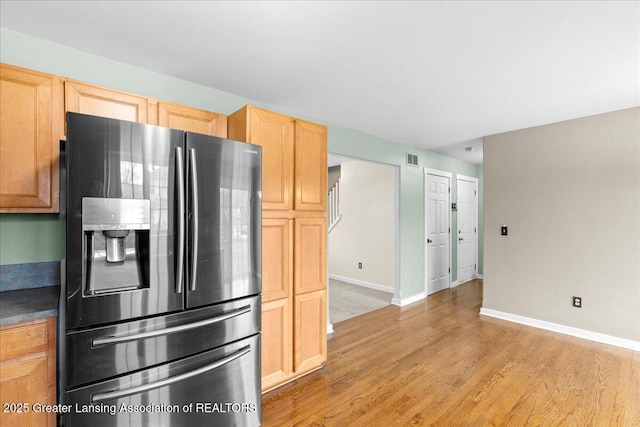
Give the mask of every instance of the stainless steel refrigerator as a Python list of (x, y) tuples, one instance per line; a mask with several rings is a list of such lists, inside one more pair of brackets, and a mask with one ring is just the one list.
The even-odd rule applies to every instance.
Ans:
[(260, 381), (261, 201), (261, 148), (250, 144), (159, 127), (68, 112), (64, 164), (67, 231), (58, 343), (58, 376), (59, 424), (65, 426), (259, 426), (261, 418)]

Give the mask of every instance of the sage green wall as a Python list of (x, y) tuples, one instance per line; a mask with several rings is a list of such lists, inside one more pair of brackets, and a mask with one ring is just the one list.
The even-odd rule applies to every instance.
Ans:
[[(305, 117), (274, 105), (267, 105), (207, 87), (104, 58), (0, 27), (0, 62), (11, 64), (116, 89), (227, 114), (235, 111), (246, 104), (252, 104), (313, 121), (318, 121), (311, 117)], [(481, 177), (481, 167), (438, 154), (415, 149), (353, 130), (325, 123), (328, 128), (328, 140), (329, 152), (399, 166), (400, 174), (400, 299), (420, 294), (424, 291), (424, 189), (424, 167), (432, 168), (475, 177)], [(62, 259), (64, 253), (64, 221), (54, 215), (0, 215), (0, 228), (3, 232), (0, 242), (0, 264), (7, 264)], [(419, 167), (405, 165), (406, 152), (417, 154), (420, 160)], [(480, 238), (479, 245), (481, 260), (482, 242)], [(481, 262), (478, 271), (482, 272)], [(454, 192), (452, 200), (456, 201)]]
[(65, 219), (64, 215), (44, 214), (0, 214), (0, 265), (50, 261), (60, 260), (65, 257)]

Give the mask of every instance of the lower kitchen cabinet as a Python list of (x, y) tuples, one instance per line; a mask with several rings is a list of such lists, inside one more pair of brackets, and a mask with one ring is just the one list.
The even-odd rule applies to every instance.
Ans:
[(327, 320), (326, 314), (327, 310), (326, 290), (322, 290), (295, 296), (294, 315), (294, 372), (301, 373), (320, 367), (327, 357), (327, 336), (326, 332)]
[(327, 356), (327, 340), (326, 333), (327, 319), (326, 312), (327, 308), (326, 290), (322, 290), (294, 296), (293, 300), (288, 298), (262, 303), (262, 388), (263, 392), (267, 391), (309, 372), (321, 367)]
[(48, 426), (52, 427), (56, 425), (56, 416), (54, 412), (39, 411), (39, 405), (55, 405), (56, 369), (55, 349), (56, 345), (56, 322), (54, 318), (49, 318), (0, 327), (0, 424), (4, 427)]
[(279, 300), (264, 302), (262, 306), (262, 390), (265, 391), (285, 382), (291, 378), (293, 374), (293, 369), (292, 309), (290, 300), (287, 298)]
[(316, 217), (276, 218), (268, 217), (274, 213), (263, 211), (262, 229), (263, 231), (262, 242), (263, 301), (262, 306), (262, 391), (267, 391), (309, 372), (321, 367), (326, 358), (327, 339), (326, 335), (327, 317), (326, 282), (326, 220), (324, 216)]

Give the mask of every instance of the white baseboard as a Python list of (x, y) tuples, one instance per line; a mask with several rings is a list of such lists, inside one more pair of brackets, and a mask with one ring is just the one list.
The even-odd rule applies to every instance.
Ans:
[(346, 277), (332, 274), (328, 274), (329, 278), (341, 281), (347, 283), (364, 287), (384, 292), (393, 294), (395, 289), (385, 286), (381, 285), (360, 280)]
[(329, 335), (333, 333), (334, 331), (332, 323), (328, 323), (327, 326), (327, 335)]
[(636, 351), (640, 351), (640, 341), (636, 341), (617, 337), (577, 328), (545, 321), (540, 320), (503, 312), (485, 308), (481, 308), (480, 314), (483, 315), (521, 324), (551, 331), (610, 345)]
[[(419, 301), (429, 296), (425, 291), (421, 293), (416, 295), (405, 299), (400, 299), (392, 298), (392, 305), (402, 306), (400, 307)], [(450, 289), (454, 288), (466, 282), (455, 281), (450, 284)], [(476, 279), (474, 277), (473, 279), (469, 279), (469, 281)]]
[(460, 285), (474, 280), (478, 278), (478, 276), (473, 276), (475, 277), (472, 277), (463, 281), (458, 280), (458, 281), (452, 283), (451, 286), (452, 288)]
[(392, 304), (395, 305), (402, 307), (413, 303), (421, 300), (427, 297), (427, 295), (425, 291), (414, 296), (402, 299), (393, 298), (392, 300)]
[(477, 274), (476, 277), (478, 279), (482, 279), (484, 278), (483, 275), (484, 274)]

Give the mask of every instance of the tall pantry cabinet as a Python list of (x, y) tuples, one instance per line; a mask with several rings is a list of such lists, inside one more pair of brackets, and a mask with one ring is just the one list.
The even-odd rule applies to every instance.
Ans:
[(228, 138), (262, 146), (263, 169), (262, 176), (262, 285), (262, 390), (265, 391), (319, 368), (326, 359), (326, 327), (327, 323), (326, 304), (326, 258), (327, 236), (326, 214), (327, 180), (327, 134), (325, 126), (297, 119), (248, 105), (228, 116)]

